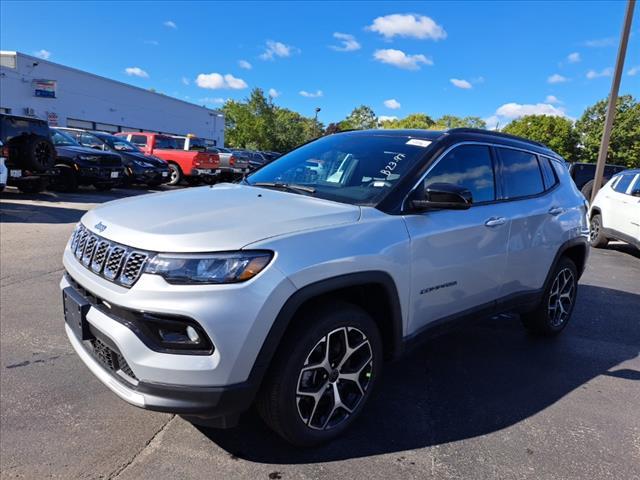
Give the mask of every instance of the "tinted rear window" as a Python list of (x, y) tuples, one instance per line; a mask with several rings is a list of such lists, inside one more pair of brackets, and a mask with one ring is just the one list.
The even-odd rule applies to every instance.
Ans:
[(536, 155), (522, 151), (504, 148), (497, 148), (502, 162), (502, 174), (504, 190), (504, 197), (508, 199), (512, 199), (534, 195), (538, 194), (544, 191), (544, 186), (541, 172)]

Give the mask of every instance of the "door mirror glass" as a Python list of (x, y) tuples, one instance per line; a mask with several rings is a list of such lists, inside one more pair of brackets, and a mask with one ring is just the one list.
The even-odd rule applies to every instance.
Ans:
[(423, 190), (423, 198), (413, 199), (411, 204), (414, 209), (420, 211), (436, 209), (447, 209), (462, 210), (470, 208), (472, 204), (472, 193), (467, 189), (454, 184), (444, 183), (432, 183)]

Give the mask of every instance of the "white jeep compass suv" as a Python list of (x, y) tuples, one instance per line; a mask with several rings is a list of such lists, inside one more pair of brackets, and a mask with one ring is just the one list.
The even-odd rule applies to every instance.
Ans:
[(131, 404), (152, 410), (178, 413), (193, 422), (228, 427), (255, 401), (265, 421), (288, 441), (298, 445), (315, 445), (339, 435), (361, 414), (387, 359), (396, 358), (416, 342), (455, 320), (473, 320), (502, 311), (519, 312), (526, 328), (538, 334), (554, 336), (566, 326), (575, 304), (577, 285), (588, 255), (587, 203), (571, 179), (562, 158), (545, 146), (508, 135), (481, 130), (455, 129), (443, 132), (408, 130), (347, 132), (323, 137), (291, 152), (253, 173), (242, 184), (224, 184), (123, 199), (105, 204), (85, 214), (65, 249), (62, 287), (68, 339), (84, 363), (113, 392)]

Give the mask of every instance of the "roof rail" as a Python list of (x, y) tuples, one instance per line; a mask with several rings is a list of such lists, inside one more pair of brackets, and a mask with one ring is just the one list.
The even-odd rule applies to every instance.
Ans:
[(517, 136), (501, 132), (496, 131), (473, 128), (467, 128), (464, 127), (460, 128), (453, 128), (446, 131), (448, 133), (476, 133), (480, 134), (500, 137), (507, 138), (520, 141), (527, 143), (533, 144), (544, 148), (549, 149), (549, 147), (543, 143)]

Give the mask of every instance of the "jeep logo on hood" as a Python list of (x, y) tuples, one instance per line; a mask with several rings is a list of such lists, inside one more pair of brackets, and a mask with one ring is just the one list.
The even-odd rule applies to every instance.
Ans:
[(100, 222), (93, 227), (95, 228), (101, 233), (108, 227)]

